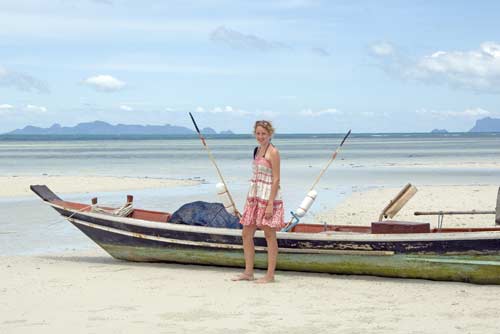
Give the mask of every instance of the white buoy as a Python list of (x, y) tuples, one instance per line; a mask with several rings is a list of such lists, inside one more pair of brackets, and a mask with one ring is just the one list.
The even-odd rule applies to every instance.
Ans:
[(301, 217), (303, 217), (307, 212), (310, 208), (314, 202), (317, 196), (317, 192), (314, 190), (310, 190), (312, 191), (309, 191), (297, 210), (295, 212), (296, 216)]
[(219, 199), (223, 204), (226, 210), (231, 214), (236, 214), (236, 209), (232, 202), (230, 198), (227, 190), (225, 186), (222, 182), (220, 182), (216, 184), (217, 194)]

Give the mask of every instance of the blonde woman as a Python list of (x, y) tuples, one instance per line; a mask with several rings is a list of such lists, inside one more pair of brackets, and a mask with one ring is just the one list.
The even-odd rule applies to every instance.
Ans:
[(254, 126), (254, 135), (259, 145), (254, 151), (253, 174), (243, 214), (240, 222), (243, 226), (242, 234), (245, 262), (245, 271), (233, 279), (234, 281), (247, 280), (254, 280), (254, 259), (255, 255), (254, 236), (257, 228), (262, 229), (266, 237), (268, 256), (268, 266), (266, 275), (255, 282), (258, 283), (269, 283), (274, 281), (275, 270), (278, 252), (276, 232), (284, 226), (284, 210), (280, 190), (280, 158), (279, 151), (270, 143), (274, 130), (270, 121), (257, 121)]

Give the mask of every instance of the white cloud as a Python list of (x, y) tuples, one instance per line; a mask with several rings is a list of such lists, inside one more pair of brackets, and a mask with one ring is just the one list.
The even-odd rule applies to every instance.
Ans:
[(379, 42), (381, 43), (376, 43), (371, 45), (371, 49), (373, 53), (379, 56), (387, 56), (393, 54), (394, 50), (394, 48), (390, 43), (386, 42)]
[(96, 76), (90, 77), (84, 80), (84, 83), (88, 85), (98, 91), (105, 92), (111, 92), (118, 91), (125, 87), (126, 83), (119, 80), (109, 75), (98, 75)]
[(462, 112), (463, 115), (469, 117), (486, 116), (491, 115), (491, 112), (488, 111), (480, 108), (476, 108), (472, 109), (467, 109)]
[(276, 112), (271, 110), (261, 110), (259, 109), (255, 111), (255, 116), (270, 118), (272, 118), (276, 117), (280, 115), (280, 112)]
[(318, 111), (314, 111), (311, 109), (305, 109), (301, 111), (300, 112), (301, 115), (309, 117), (316, 117), (324, 115), (333, 114), (341, 114), (342, 112), (336, 109), (332, 108), (327, 108), (329, 109), (326, 109)]
[(224, 109), (219, 107), (216, 107), (209, 111), (209, 112), (214, 113), (231, 112), (232, 112), (233, 108), (229, 106), (225, 108)]
[(236, 108), (234, 108), (231, 106), (226, 106), (224, 107), (215, 107), (211, 109), (206, 109), (202, 107), (197, 107), (195, 111), (201, 113), (210, 113), (219, 114), (224, 113), (233, 114), (246, 115), (250, 114), (250, 113), (244, 110)]
[(15, 107), (9, 104), (0, 104), (0, 110), (9, 110), (14, 108)]
[(496, 58), (500, 58), (500, 44), (492, 42), (485, 42), (481, 44), (481, 49), (482, 49), (484, 53), (491, 55), (491, 56)]
[(470, 108), (463, 111), (443, 110), (434, 110), (422, 109), (416, 110), (416, 114), (429, 115), (432, 117), (442, 119), (454, 117), (471, 118), (483, 117), (493, 115), (490, 111), (485, 110), (481, 108)]
[(122, 110), (127, 111), (131, 111), (135, 110), (131, 107), (127, 105), (120, 105), (120, 107), (118, 107)]
[(408, 73), (419, 79), (428, 79), (440, 81), (445, 81), (455, 86), (465, 87), (481, 91), (500, 91), (500, 44), (489, 42), (481, 44), (480, 49), (466, 52), (458, 51), (444, 52), (446, 51), (439, 51), (435, 52), (429, 56), (424, 57), (418, 61), (413, 71)]
[(0, 104), (0, 115), (5, 115), (11, 113), (13, 110), (14, 106), (13, 106), (9, 104)]
[(390, 73), (396, 74), (405, 79), (420, 81), (427, 83), (442, 84), (447, 84), (454, 87), (481, 92), (500, 93), (500, 44), (493, 42), (484, 42), (479, 47), (479, 49), (467, 51), (448, 51), (438, 50), (420, 58), (415, 61), (395, 54), (394, 49), (391, 53), (385, 54), (384, 48), (379, 49), (377, 54), (381, 56), (386, 56), (385, 61), (382, 65)]
[(43, 106), (39, 106), (28, 104), (25, 109), (28, 111), (33, 112), (39, 113), (43, 113), (47, 112), (47, 108)]

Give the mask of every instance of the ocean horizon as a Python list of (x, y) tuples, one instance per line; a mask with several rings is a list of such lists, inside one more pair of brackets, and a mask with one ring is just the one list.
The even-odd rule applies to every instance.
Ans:
[[(198, 138), (198, 134), (184, 134), (180, 135), (170, 134), (161, 135), (153, 134), (110, 134), (108, 135), (98, 134), (6, 134), (0, 134), (0, 141), (37, 141), (80, 140), (84, 141), (89, 140), (149, 140), (188, 139)], [(351, 133), (350, 138), (388, 137), (423, 138), (456, 137), (500, 137), (500, 132), (452, 132), (442, 133), (420, 132), (376, 132), (372, 133)], [(277, 133), (272, 137), (276, 139), (305, 138), (337, 138), (345, 136), (346, 133)], [(202, 134), (207, 139), (245, 139), (254, 138), (252, 133), (244, 134), (236, 133), (234, 134)]]

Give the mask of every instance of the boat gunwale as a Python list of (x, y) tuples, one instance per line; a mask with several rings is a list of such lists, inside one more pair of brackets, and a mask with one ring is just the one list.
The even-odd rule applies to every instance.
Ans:
[[(342, 232), (335, 233), (315, 233), (285, 232), (277, 231), (277, 238), (290, 240), (331, 241), (382, 242), (391, 242), (420, 241), (424, 242), (435, 241), (464, 240), (485, 240), (500, 239), (500, 231), (457, 232), (445, 233), (415, 233), (393, 234), (378, 234), (356, 233), (343, 234)], [(67, 219), (75, 215), (81, 215), (104, 220), (142, 227), (185, 232), (219, 235), (237, 236), (241, 236), (241, 230), (222, 228), (198, 226), (151, 221), (136, 218), (122, 217), (93, 212), (83, 211), (62, 206), (52, 202), (48, 201), (46, 203), (55, 208), (66, 211), (71, 212), (70, 216), (63, 216)], [(257, 230), (255, 234), (256, 238), (265, 238), (263, 230)]]

